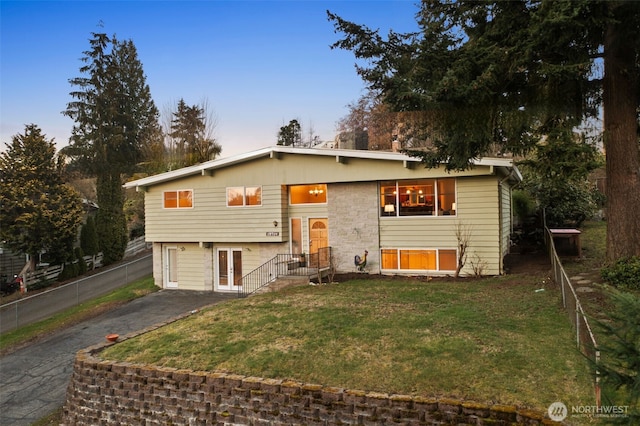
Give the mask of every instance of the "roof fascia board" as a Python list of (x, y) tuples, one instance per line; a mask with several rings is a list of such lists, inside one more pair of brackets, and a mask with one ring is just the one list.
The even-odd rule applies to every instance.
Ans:
[[(400, 153), (377, 151), (351, 150), (321, 149), (278, 146), (271, 146), (231, 157), (212, 160), (204, 163), (175, 170), (125, 183), (124, 188), (146, 187), (181, 178), (199, 174), (213, 176), (215, 170), (267, 156), (276, 159), (281, 159), (283, 154), (300, 155), (333, 156), (339, 164), (347, 164), (350, 158), (389, 161), (398, 161), (406, 168), (412, 168), (421, 162), (419, 158)], [(523, 178), (511, 159), (496, 158), (473, 159), (472, 164), (479, 166), (496, 166), (516, 169), (519, 180)]]

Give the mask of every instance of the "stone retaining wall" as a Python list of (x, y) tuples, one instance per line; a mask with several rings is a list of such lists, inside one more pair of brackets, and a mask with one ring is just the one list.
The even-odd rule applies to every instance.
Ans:
[(545, 418), (543, 413), (502, 405), (487, 405), (463, 401), (359, 391), (288, 381), (243, 376), (219, 372), (204, 372), (104, 361), (97, 356), (110, 342), (82, 350), (77, 354), (64, 408), (63, 425), (206, 425), (210, 424), (227, 425), (378, 425), (391, 424), (414, 425), (434, 425), (447, 424), (466, 425), (557, 424)]

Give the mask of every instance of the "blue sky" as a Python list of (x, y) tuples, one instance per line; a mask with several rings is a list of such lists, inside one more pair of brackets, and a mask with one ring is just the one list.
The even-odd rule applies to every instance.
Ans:
[(355, 71), (353, 53), (329, 48), (339, 38), (326, 16), (327, 9), (346, 19), (380, 29), (384, 35), (390, 29), (403, 33), (415, 29), (416, 0), (356, 1), (68, 1), (0, 1), (0, 138), (2, 151), (14, 134), (23, 133), (25, 124), (36, 123), (49, 138), (54, 138), (59, 148), (67, 144), (74, 121), (60, 114), (71, 99), (69, 79), (79, 76), (80, 59), (88, 48), (91, 32), (104, 32), (121, 40), (131, 39), (136, 46), (156, 105), (160, 111), (171, 110), (181, 97), (190, 105), (206, 101), (217, 118), (216, 136), (223, 149), (224, 157), (275, 144), (279, 128), (294, 118), (299, 119), (307, 132), (310, 126), (322, 140), (333, 140), (336, 122), (347, 113), (347, 105), (363, 94), (364, 84)]

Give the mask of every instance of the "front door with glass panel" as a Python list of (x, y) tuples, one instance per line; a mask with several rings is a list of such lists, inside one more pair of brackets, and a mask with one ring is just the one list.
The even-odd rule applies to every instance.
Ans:
[(320, 248), (328, 247), (328, 220), (325, 218), (314, 218), (309, 220), (309, 233), (310, 237), (309, 252), (312, 253), (317, 253)]
[(325, 218), (313, 218), (309, 220), (309, 245), (310, 261), (314, 267), (325, 267), (328, 261), (328, 251), (322, 249), (329, 246), (328, 237), (328, 220)]
[(178, 288), (178, 252), (177, 247), (167, 247), (165, 254), (165, 288)]
[(329, 245), (329, 228), (327, 223), (327, 219), (309, 219), (309, 253), (317, 253), (319, 248), (320, 249)]
[(217, 288), (220, 291), (237, 291), (241, 288), (242, 268), (242, 249), (217, 249), (217, 274), (216, 278)]

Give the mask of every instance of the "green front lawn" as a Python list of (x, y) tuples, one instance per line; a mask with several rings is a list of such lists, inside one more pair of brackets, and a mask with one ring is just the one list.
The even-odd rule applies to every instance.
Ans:
[(568, 405), (591, 405), (595, 398), (587, 362), (576, 349), (567, 314), (562, 310), (558, 290), (542, 276), (513, 275), (499, 278), (424, 281), (415, 279), (365, 279), (321, 286), (305, 286), (221, 304), (158, 330), (112, 346), (101, 355), (107, 359), (207, 371), (220, 370), (245, 375), (285, 379), (345, 388), (415, 395), (456, 397), (480, 402), (510, 404), (544, 410), (553, 402), (562, 401)]

